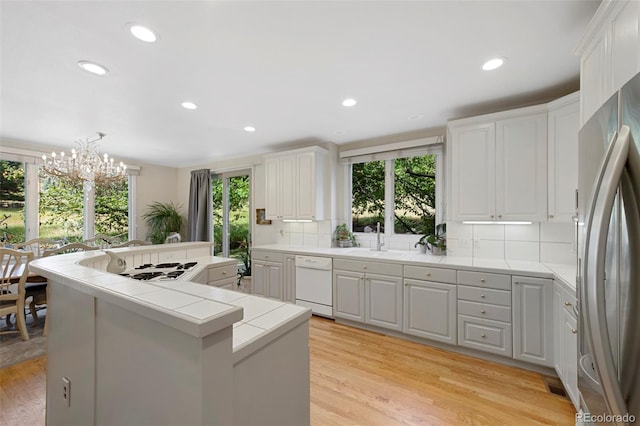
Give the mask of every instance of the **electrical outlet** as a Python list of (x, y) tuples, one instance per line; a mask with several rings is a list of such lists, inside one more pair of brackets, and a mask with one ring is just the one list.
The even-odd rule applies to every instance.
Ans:
[(62, 378), (63, 388), (63, 398), (66, 403), (66, 407), (70, 407), (70, 384), (71, 386), (70, 380), (67, 376)]

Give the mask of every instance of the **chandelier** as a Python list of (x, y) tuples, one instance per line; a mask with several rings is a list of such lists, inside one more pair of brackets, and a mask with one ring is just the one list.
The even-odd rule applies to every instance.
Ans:
[(42, 158), (43, 162), (42, 169), (45, 173), (73, 183), (86, 182), (100, 184), (115, 182), (123, 179), (126, 173), (126, 166), (122, 161), (118, 164), (114, 164), (114, 159), (106, 154), (100, 155), (97, 150), (99, 142), (107, 135), (98, 131), (96, 139), (90, 140), (89, 139), (76, 141), (76, 148), (71, 150), (71, 155), (67, 156), (64, 152), (57, 153), (53, 151), (50, 158), (43, 154)]

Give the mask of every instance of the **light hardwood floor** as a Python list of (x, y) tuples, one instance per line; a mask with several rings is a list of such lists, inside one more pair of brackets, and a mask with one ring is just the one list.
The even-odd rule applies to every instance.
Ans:
[[(311, 381), (311, 425), (573, 425), (575, 413), (569, 400), (547, 392), (542, 375), (513, 367), (508, 367), (408, 341), (337, 324), (329, 320), (313, 317), (310, 323)], [(46, 356), (0, 370), (0, 424), (9, 426), (18, 425), (44, 425), (46, 370)]]

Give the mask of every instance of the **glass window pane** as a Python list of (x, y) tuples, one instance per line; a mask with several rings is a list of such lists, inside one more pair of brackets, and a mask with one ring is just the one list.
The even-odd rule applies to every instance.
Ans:
[(380, 222), (382, 231), (384, 224), (385, 198), (385, 160), (362, 163), (352, 164), (352, 232), (358, 232), (375, 231), (377, 222)]
[(24, 164), (19, 162), (0, 160), (0, 245), (9, 244), (13, 244), (25, 241), (25, 183)]
[(249, 253), (248, 249), (249, 245), (249, 175), (229, 177), (229, 257), (238, 259), (241, 270), (245, 264), (247, 265)]
[(58, 178), (41, 174), (39, 194), (39, 237), (72, 242), (83, 242), (83, 187), (81, 183), (71, 183)]
[(394, 209), (394, 234), (430, 234), (435, 232), (435, 213), (436, 199), (435, 194), (436, 172), (436, 155), (427, 155), (408, 158), (395, 159), (394, 164), (394, 198), (395, 202)]
[(224, 256), (223, 249), (222, 235), (223, 229), (223, 200), (222, 196), (223, 192), (223, 181), (219, 178), (213, 178), (212, 181), (213, 223), (214, 255), (219, 256)]
[(95, 208), (95, 233), (117, 237), (120, 241), (128, 241), (128, 179), (123, 179), (118, 182), (96, 185)]

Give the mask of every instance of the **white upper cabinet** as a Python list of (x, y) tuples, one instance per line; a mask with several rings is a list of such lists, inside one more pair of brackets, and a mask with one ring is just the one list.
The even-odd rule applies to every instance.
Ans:
[(449, 135), (447, 147), (449, 157), (450, 175), (448, 190), (449, 204), (449, 219), (458, 221), (469, 220), (514, 220), (543, 221), (547, 215), (547, 121), (546, 106), (537, 106), (449, 122)]
[(578, 143), (579, 121), (579, 93), (575, 92), (549, 104), (548, 123), (548, 222), (572, 222), (576, 212), (576, 200), (575, 195), (578, 183)]
[(327, 166), (327, 151), (319, 147), (312, 147), (303, 149), (288, 151), (274, 155), (266, 156), (265, 161), (265, 206), (267, 219), (305, 219), (320, 220), (324, 219), (325, 199), (324, 171)]
[(475, 219), (490, 220), (495, 218), (495, 126), (492, 122), (450, 127), (450, 141), (448, 149), (451, 160), (451, 167), (452, 173), (449, 188), (451, 199), (452, 212), (456, 220), (471, 220)]
[(547, 186), (547, 116), (546, 112), (496, 121), (496, 212), (498, 220), (521, 220), (544, 221), (546, 217)]
[(640, 70), (640, 2), (636, 0), (604, 0), (600, 6), (588, 27), (576, 51), (581, 58), (581, 124), (584, 124), (609, 97)]

